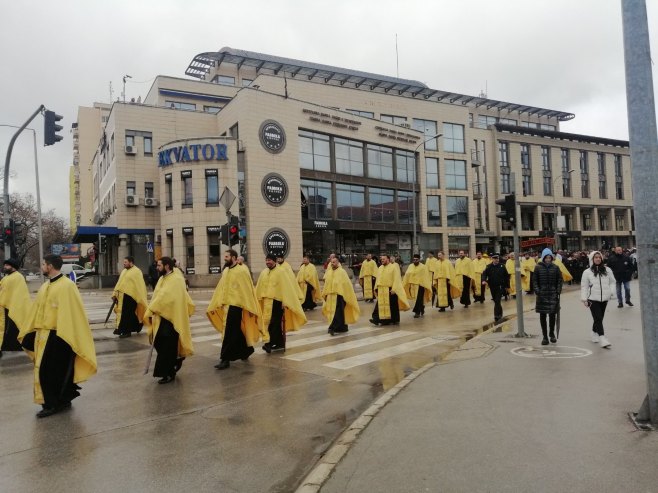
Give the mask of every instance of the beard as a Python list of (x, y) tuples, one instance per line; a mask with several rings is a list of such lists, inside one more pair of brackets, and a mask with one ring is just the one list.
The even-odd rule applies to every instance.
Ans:
[(229, 260), (225, 261), (223, 269), (225, 269), (229, 268), (233, 266), (233, 262), (230, 258)]

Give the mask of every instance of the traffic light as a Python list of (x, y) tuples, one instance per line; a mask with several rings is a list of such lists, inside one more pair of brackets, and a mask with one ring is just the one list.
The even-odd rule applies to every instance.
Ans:
[(496, 213), (496, 216), (508, 222), (513, 226), (516, 226), (516, 203), (515, 194), (507, 194), (504, 198), (496, 200), (495, 203), (501, 206), (501, 211)]
[(99, 253), (105, 254), (106, 252), (107, 254), (107, 236), (103, 235), (101, 235), (100, 238)]
[(63, 117), (50, 110), (46, 110), (44, 114), (44, 146), (52, 145), (62, 140), (64, 138), (61, 136), (56, 133), (60, 131), (64, 128), (56, 123), (61, 120)]
[(6, 244), (12, 245), (14, 240), (14, 227), (13, 220), (11, 220), (10, 225), (6, 226), (3, 227), (2, 238), (3, 238), (3, 242)]
[(239, 220), (237, 216), (231, 216), (230, 218), (228, 235), (229, 239), (228, 246), (233, 246), (239, 243), (240, 238), (239, 237)]
[(229, 225), (230, 224), (226, 223), (220, 227), (220, 239), (221, 243), (230, 246), (229, 241)]

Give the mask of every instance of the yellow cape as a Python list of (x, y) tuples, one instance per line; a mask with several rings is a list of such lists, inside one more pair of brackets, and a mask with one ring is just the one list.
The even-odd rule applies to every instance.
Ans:
[[(437, 260), (434, 271), (433, 282), (437, 289), (437, 298), (446, 297), (439, 306), (448, 306), (447, 297), (448, 296), (453, 299), (461, 297), (461, 289), (457, 283), (455, 271), (453, 266), (449, 260)], [(449, 280), (450, 292), (451, 293), (443, 292), (445, 283), (438, 282), (441, 280)]]
[(114, 289), (113, 296), (119, 299), (114, 310), (116, 314), (116, 325), (119, 326), (123, 305), (123, 294), (126, 294), (134, 299), (137, 304), (136, 311), (136, 315), (140, 323), (143, 321), (144, 314), (147, 308), (147, 291), (142, 272), (138, 267), (134, 266), (129, 269), (124, 269), (121, 273), (118, 281)]
[(296, 280), (304, 296), (304, 300), (306, 297), (306, 285), (308, 284), (312, 286), (312, 297), (313, 301), (318, 301), (320, 298), (319, 277), (315, 265), (310, 263), (305, 265), (301, 265), (297, 275)]
[[(515, 259), (510, 258), (505, 262), (505, 267), (510, 277), (510, 288), (508, 289), (508, 293), (514, 295), (520, 294), (520, 290), (523, 287), (517, 288), (516, 284), (515, 273)], [(529, 276), (529, 272), (524, 271), (520, 266), (521, 278), (522, 284), (526, 276)]]
[(253, 346), (262, 337), (266, 343), (269, 339), (268, 331), (263, 331), (260, 306), (256, 297), (256, 293), (250, 273), (247, 267), (243, 265), (236, 265), (232, 267), (224, 269), (209, 304), (206, 314), (215, 329), (223, 335), (229, 306), (234, 306), (242, 308), (242, 316), (241, 329), (245, 337), (248, 346)]
[(293, 285), (295, 288), (300, 302), (303, 302), (305, 298), (305, 292), (303, 292), (297, 283), (296, 277), (294, 271), (291, 266), (288, 262), (284, 260), (284, 262), (280, 265), (289, 275)]
[[(386, 290), (398, 296), (398, 305), (400, 310), (405, 311), (409, 310), (410, 306), (401, 279), (399, 264), (392, 262), (388, 264), (380, 266), (377, 273), (377, 278), (375, 288), (378, 292), (380, 288), (389, 288)], [(378, 293), (378, 300), (379, 298), (379, 292)]]
[(573, 277), (569, 272), (565, 265), (563, 264), (562, 260), (560, 260), (556, 258), (555, 260), (554, 258), (554, 263), (558, 266), (562, 274), (563, 280), (564, 282), (568, 282), (572, 280), (574, 278)]
[(463, 276), (469, 277), (472, 281), (475, 275), (474, 266), (472, 260), (467, 257), (462, 258), (458, 258), (455, 263), (454, 269), (455, 275), (455, 284), (461, 293), (465, 289), (470, 290), (471, 286), (463, 286)]
[[(74, 374), (73, 379), (75, 383), (83, 382), (96, 373), (97, 369), (97, 363), (94, 343), (92, 333), (80, 294), (75, 283), (64, 276), (53, 282), (46, 281), (39, 290), (28, 321), (20, 332), (18, 338), (21, 342), (28, 333), (39, 331), (48, 331), (55, 330), (57, 335), (68, 344), (76, 355), (74, 363)], [(34, 360), (38, 355), (38, 350), (35, 343), (35, 352), (25, 351)], [(35, 384), (38, 384), (38, 373), (35, 377)], [(44, 338), (44, 345), (47, 338)]]
[(17, 272), (13, 272), (0, 280), (0, 346), (2, 345), (5, 329), (5, 307), (8, 311), (8, 315), (18, 328), (19, 332), (24, 329), (29, 320), (32, 303), (25, 279), (21, 273)]
[(284, 322), (286, 332), (297, 330), (307, 322), (306, 317), (303, 311), (300, 300), (298, 295), (299, 287), (292, 275), (287, 272), (285, 267), (278, 265), (271, 269), (265, 268), (259, 276), (256, 287), (256, 294), (261, 306), (261, 311), (263, 315), (263, 326), (269, 325), (269, 318), (271, 315), (271, 308), (264, 306), (269, 303), (267, 300), (277, 300), (282, 303), (284, 310)]
[(363, 294), (364, 298), (369, 300), (374, 298), (372, 283), (372, 278), (376, 277), (378, 267), (375, 261), (366, 259), (362, 263), (359, 274), (359, 282), (363, 290)]
[(525, 291), (530, 291), (531, 288), (530, 283), (530, 275), (534, 270), (536, 266), (535, 260), (531, 256), (527, 259), (523, 258), (520, 262), (520, 266), (522, 274), (522, 289)]
[(336, 270), (329, 266), (324, 276), (324, 284), (322, 292), (322, 296), (325, 301), (322, 307), (322, 312), (330, 324), (334, 317), (336, 306), (337, 295), (342, 296), (346, 304), (344, 310), (345, 324), (352, 324), (358, 321), (360, 314), (360, 310), (355, 292), (346, 271), (340, 265)]
[(477, 258), (472, 261), (474, 270), (473, 285), (474, 292), (476, 296), (480, 296), (482, 293), (482, 284), (481, 282), (482, 278), (482, 274), (486, 268), (489, 262), (484, 258), (477, 259)]
[(419, 263), (416, 267), (413, 263), (408, 266), (403, 279), (403, 286), (407, 297), (410, 303), (415, 303), (417, 296), (419, 286), (425, 287), (424, 294), (424, 304), (432, 300), (432, 284), (430, 271), (425, 264)]
[(144, 316), (144, 321), (151, 341), (155, 340), (162, 318), (171, 322), (179, 336), (178, 357), (187, 357), (194, 353), (191, 334), (189, 317), (195, 312), (195, 306), (187, 291), (183, 275), (175, 273), (176, 268), (170, 273), (160, 277)]

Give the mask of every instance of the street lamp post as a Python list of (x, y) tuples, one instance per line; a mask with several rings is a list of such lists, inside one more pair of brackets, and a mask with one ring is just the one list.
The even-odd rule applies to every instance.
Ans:
[[(412, 182), (412, 217), (413, 227), (412, 250), (412, 254), (418, 253), (417, 244), (417, 229), (416, 206), (416, 182), (419, 165), (418, 158), (418, 149), (428, 141), (439, 138), (444, 134), (440, 133), (426, 139), (418, 144), (414, 150), (414, 174)], [(438, 143), (437, 145), (437, 151), (438, 149)]]
[[(556, 182), (560, 179), (564, 177), (564, 174), (559, 174), (553, 181), (552, 191), (553, 205), (553, 212), (555, 220), (553, 225), (554, 245), (554, 254), (558, 249), (558, 242), (557, 221), (558, 217), (556, 205), (555, 192), (556, 192), (555, 187)], [(567, 176), (576, 171), (572, 169), (567, 172)]]

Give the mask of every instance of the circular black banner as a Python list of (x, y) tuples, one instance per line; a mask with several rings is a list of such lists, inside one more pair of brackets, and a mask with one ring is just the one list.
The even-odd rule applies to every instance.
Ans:
[(287, 183), (281, 175), (274, 173), (272, 173), (265, 176), (262, 183), (262, 193), (267, 202), (274, 206), (279, 206), (284, 204), (287, 199), (288, 193), (288, 188)]
[(265, 254), (271, 254), (276, 256), (280, 256), (285, 258), (288, 254), (290, 246), (290, 241), (287, 234), (283, 230), (277, 229), (270, 229), (265, 235), (263, 241), (263, 247)]
[(260, 125), (259, 134), (260, 140), (265, 149), (272, 153), (279, 153), (284, 149), (286, 141), (285, 132), (279, 123), (273, 120), (266, 120)]

